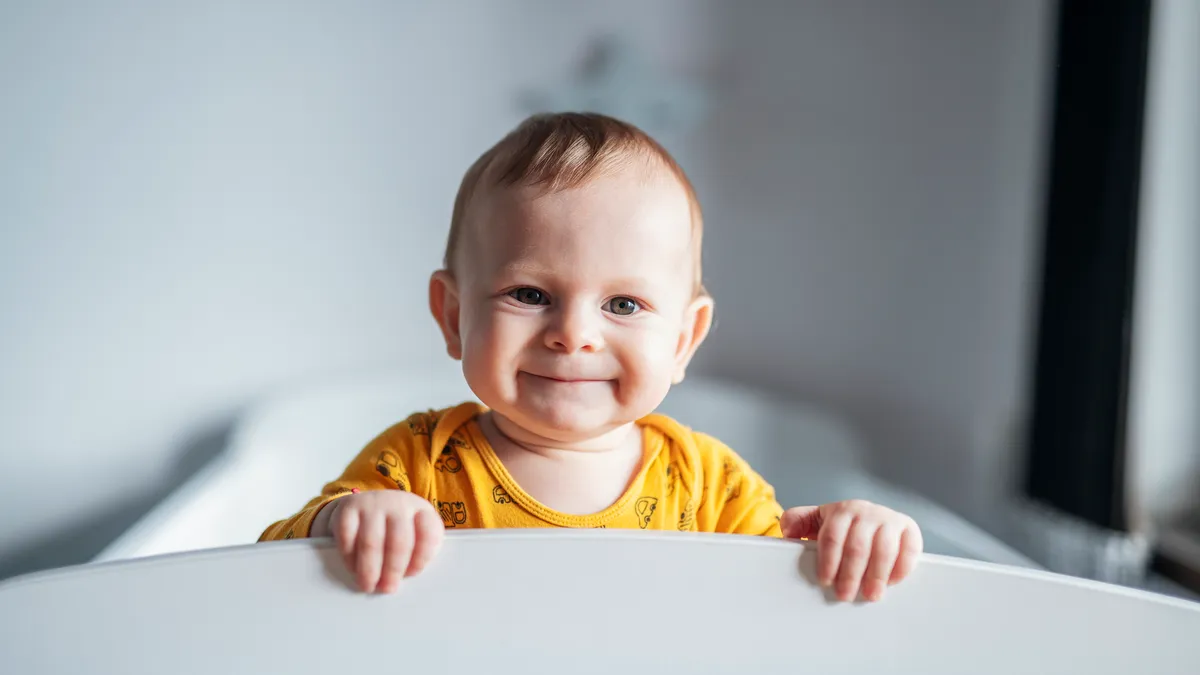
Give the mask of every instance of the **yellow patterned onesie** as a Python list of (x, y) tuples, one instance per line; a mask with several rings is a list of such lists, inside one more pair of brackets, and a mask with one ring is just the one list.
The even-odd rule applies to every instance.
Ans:
[(710, 436), (694, 431), (663, 415), (652, 414), (637, 422), (643, 433), (644, 463), (626, 491), (612, 506), (591, 515), (572, 515), (550, 509), (533, 499), (515, 483), (481, 432), (476, 419), (486, 409), (477, 403), (464, 403), (446, 410), (417, 413), (379, 435), (350, 463), (338, 480), (330, 483), (298, 513), (265, 529), (259, 541), (307, 537), (316, 513), (327, 503), (358, 490), (401, 489), (427, 499), (435, 506), (447, 528), (527, 528), (550, 527), (670, 530), (780, 536), (779, 518), (783, 510), (774, 497), (774, 489), (729, 448)]

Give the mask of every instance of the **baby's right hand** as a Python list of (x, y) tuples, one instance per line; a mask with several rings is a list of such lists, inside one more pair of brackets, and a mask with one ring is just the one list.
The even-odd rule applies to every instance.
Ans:
[(363, 591), (388, 593), (396, 590), (402, 579), (419, 573), (435, 556), (444, 538), (445, 529), (441, 518), (429, 502), (411, 493), (398, 490), (372, 490), (341, 497), (329, 505), (328, 527), (350, 571), (356, 575), (358, 587)]

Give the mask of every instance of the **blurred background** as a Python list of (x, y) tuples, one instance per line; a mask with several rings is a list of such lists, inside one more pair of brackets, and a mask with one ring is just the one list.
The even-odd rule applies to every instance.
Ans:
[[(0, 2), (0, 577), (88, 560), (221, 450), (246, 407), (297, 384), (444, 357), (425, 299), (427, 276), (439, 263), (454, 194), (465, 167), (528, 113), (546, 109), (589, 109), (623, 116), (660, 138), (690, 174), (706, 211), (706, 284), (717, 300), (717, 328), (697, 358), (696, 373), (752, 386), (835, 413), (860, 437), (873, 473), (932, 500), (1053, 568), (1044, 543), (1061, 527), (1097, 540), (1129, 542), (1155, 570), (1162, 532), (1186, 521), (1200, 503), (1200, 452), (1196, 427), (1200, 148), (1200, 5), (1187, 0), (1118, 3), (1092, 16), (1052, 0), (633, 1), (187, 2)], [(1108, 108), (1064, 104), (1064, 77), (1102, 87), (1133, 71), (1135, 84), (1115, 92), (1137, 115), (1093, 130), (1134, 141), (1105, 181), (1054, 180), (1088, 168), (1070, 148), (1104, 146), (1092, 136), (1057, 145), (1055, 130), (1085, 129)], [(1099, 520), (1048, 493), (1033, 463), (1062, 467), (1061, 439), (1079, 438), (1080, 452), (1107, 459), (1081, 473), (1112, 478), (1101, 499), (1117, 517)], [(1063, 34), (1135, 30), (1115, 76), (1062, 58)], [(1057, 330), (1045, 314), (1070, 317), (1078, 304), (1117, 310), (1098, 330), (1112, 331), (1114, 351), (1091, 355), (1090, 330)], [(1063, 400), (1111, 390), (1106, 414), (1059, 415)], [(1074, 352), (1110, 375), (1102, 385), (1054, 365)], [(1079, 203), (1100, 204), (1089, 221)], [(1124, 189), (1133, 202), (1103, 199)]]

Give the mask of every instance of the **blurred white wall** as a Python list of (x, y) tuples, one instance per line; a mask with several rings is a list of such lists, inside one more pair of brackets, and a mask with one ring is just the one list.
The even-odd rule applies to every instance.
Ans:
[(963, 2), (857, 0), (833, 3), (759, 3), (749, 12), (727, 5), (721, 19), (724, 55), (740, 82), (726, 95), (702, 164), (708, 222), (706, 282), (717, 298), (718, 327), (701, 362), (724, 375), (753, 378), (846, 412), (865, 434), (883, 474), (919, 489), (992, 528), (999, 528), (997, 503), (1011, 486), (1024, 410), (1041, 215), (1044, 138), (1054, 24), (1053, 3), (1039, 1)]
[(1007, 435), (1021, 412), (1050, 16), (1045, 2), (637, 2), (558, 2), (140, 2), (0, 4), (0, 448), (0, 555), (42, 542), (162, 483), (190, 437), (271, 389), (299, 380), (443, 355), (423, 300), (427, 274), (439, 261), (453, 193), (466, 164), (523, 116), (519, 93), (569, 76), (585, 40), (604, 30), (622, 30), (665, 72), (712, 76), (716, 109), (704, 127), (671, 144), (695, 178), (708, 214), (706, 273), (719, 303), (717, 330), (698, 361), (702, 370), (752, 381), (832, 407), (861, 427), (884, 474), (918, 487), (975, 518), (985, 517), (1011, 449)]

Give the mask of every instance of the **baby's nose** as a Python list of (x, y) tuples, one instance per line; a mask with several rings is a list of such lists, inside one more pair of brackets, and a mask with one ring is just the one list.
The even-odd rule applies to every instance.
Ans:
[(583, 307), (564, 307), (557, 312), (546, 333), (546, 345), (551, 349), (568, 353), (598, 351), (603, 348), (603, 339), (600, 328), (601, 317)]

